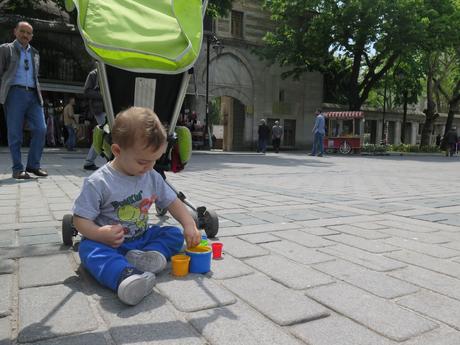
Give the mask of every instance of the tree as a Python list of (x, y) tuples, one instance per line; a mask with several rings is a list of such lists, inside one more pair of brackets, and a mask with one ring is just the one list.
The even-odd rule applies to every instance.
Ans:
[(414, 50), (422, 38), (421, 32), (426, 27), (420, 19), (424, 9), (419, 0), (390, 1), (386, 0), (356, 0), (352, 1), (318, 0), (291, 1), (283, 0), (265, 0), (264, 5), (272, 14), (271, 18), (276, 24), (275, 29), (265, 36), (266, 47), (261, 48), (260, 55), (273, 63), (277, 62), (288, 70), (283, 76), (298, 76), (303, 72), (315, 70), (326, 73), (339, 66), (343, 69), (339, 70), (347, 79), (347, 92), (345, 96), (350, 110), (359, 110), (378, 80), (386, 74), (404, 52)]

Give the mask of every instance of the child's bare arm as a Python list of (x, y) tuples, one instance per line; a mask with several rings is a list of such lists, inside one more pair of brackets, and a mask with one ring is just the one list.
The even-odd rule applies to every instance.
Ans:
[(86, 238), (90, 239), (94, 241), (100, 242), (115, 248), (120, 246), (123, 242), (124, 238), (124, 234), (122, 226), (120, 224), (112, 225), (106, 225), (101, 227), (96, 224), (91, 220), (74, 215), (73, 220), (74, 225), (78, 231)]
[(197, 228), (195, 223), (192, 217), (187, 210), (183, 203), (178, 199), (177, 199), (169, 205), (168, 210), (171, 214), (182, 226), (184, 230), (184, 235), (185, 239), (188, 248), (196, 246), (200, 243), (201, 239), (201, 235)]

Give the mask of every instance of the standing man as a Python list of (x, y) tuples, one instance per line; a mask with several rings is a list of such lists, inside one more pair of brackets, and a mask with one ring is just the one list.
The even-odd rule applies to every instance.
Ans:
[[(96, 68), (89, 72), (86, 80), (84, 88), (84, 92), (89, 101), (89, 112), (90, 116), (95, 118), (96, 121), (99, 126), (103, 126), (105, 123), (105, 115), (103, 101), (100, 91), (97, 68)], [(93, 171), (99, 168), (95, 163), (96, 158), (99, 156), (92, 145), (87, 155), (84, 166), (84, 169)]]
[(257, 152), (261, 152), (265, 154), (266, 152), (267, 142), (268, 142), (270, 130), (266, 123), (264, 119), (260, 119), (260, 124), (258, 128), (258, 147)]
[(323, 114), (321, 109), (317, 109), (316, 112), (316, 117), (314, 126), (312, 132), (314, 135), (314, 139), (313, 148), (311, 153), (310, 156), (315, 156), (318, 148), (319, 152), (317, 156), (322, 157), (324, 152), (323, 144), (323, 140), (325, 133), (325, 118)]
[[(39, 64), (39, 52), (29, 44), (33, 36), (33, 28), (28, 22), (22, 21), (15, 26), (14, 33), (16, 38), (13, 42), (0, 45), (0, 104), (3, 104), (7, 126), (8, 143), (13, 164), (13, 179), (28, 179), (32, 177), (27, 173), (32, 173), (38, 176), (48, 176), (47, 172), (41, 168), (40, 163), (46, 137), (46, 126), (43, 109), (43, 101), (38, 80)], [(21, 148), (23, 136), (24, 119), (28, 122), (31, 133), (31, 139), (27, 163), (25, 171), (21, 157)]]
[(279, 152), (281, 139), (283, 133), (283, 129), (282, 128), (279, 124), (279, 121), (275, 121), (275, 125), (272, 128), (272, 143), (274, 151), (277, 153)]
[(74, 115), (75, 97), (71, 96), (68, 101), (68, 104), (64, 108), (63, 112), (64, 124), (66, 128), (68, 135), (65, 145), (68, 151), (75, 151), (76, 143), (76, 133), (77, 123)]

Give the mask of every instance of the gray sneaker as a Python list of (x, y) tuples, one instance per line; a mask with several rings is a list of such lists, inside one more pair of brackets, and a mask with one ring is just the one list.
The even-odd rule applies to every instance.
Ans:
[(127, 261), (139, 270), (146, 272), (158, 273), (166, 268), (167, 261), (164, 255), (157, 251), (147, 251), (135, 250), (131, 250), (127, 252), (126, 257)]
[(120, 300), (124, 303), (128, 305), (136, 305), (145, 297), (151, 293), (153, 288), (155, 284), (155, 275), (150, 272), (145, 272), (142, 274), (134, 274), (129, 276), (120, 283), (117, 293)]

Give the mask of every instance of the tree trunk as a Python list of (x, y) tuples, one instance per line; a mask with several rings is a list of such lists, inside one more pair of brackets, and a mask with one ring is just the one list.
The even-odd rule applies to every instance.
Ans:
[(434, 74), (432, 62), (428, 59), (427, 84), (427, 107), (425, 111), (424, 110), (425, 116), (425, 122), (422, 129), (420, 147), (427, 146), (430, 144), (430, 137), (432, 129), (434, 122), (439, 115), (436, 112), (436, 107), (435, 103), (433, 99), (433, 72)]

